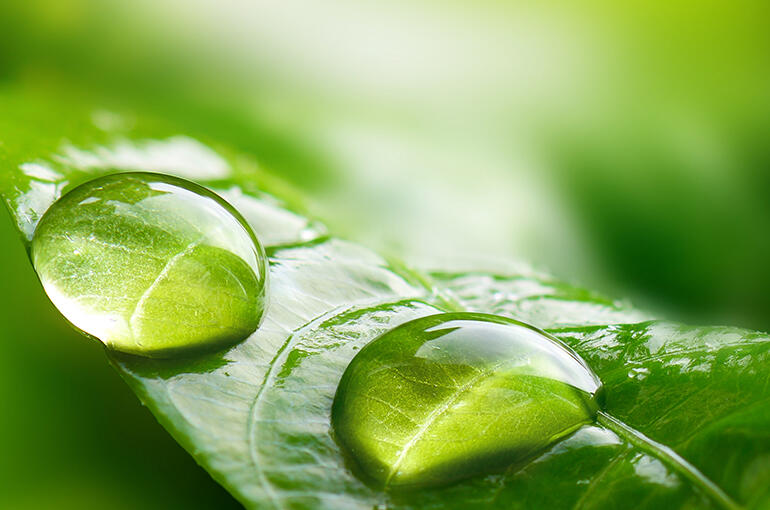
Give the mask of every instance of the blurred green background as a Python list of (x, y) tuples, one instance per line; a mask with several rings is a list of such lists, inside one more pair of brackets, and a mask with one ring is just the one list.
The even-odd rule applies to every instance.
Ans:
[[(418, 264), (470, 257), (526, 259), (565, 279), (632, 300), (668, 318), (700, 323), (726, 323), (770, 331), (770, 4), (765, 1), (538, 2), (399, 0), (382, 4), (349, 0), (262, 2), (240, 0), (11, 0), (0, 3), (0, 89), (81, 101), (118, 111), (144, 111), (171, 120), (188, 133), (221, 139), (258, 158), (260, 162), (306, 194), (311, 208), (338, 232)], [(108, 366), (100, 348), (72, 332), (44, 297), (5, 211), (0, 218), (0, 263), (5, 291), (0, 298), (0, 393), (5, 411), (0, 426), (0, 508), (212, 508), (235, 504), (163, 431)]]

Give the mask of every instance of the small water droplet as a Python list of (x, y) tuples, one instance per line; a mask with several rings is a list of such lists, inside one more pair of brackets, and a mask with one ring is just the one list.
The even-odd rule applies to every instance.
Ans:
[(420, 318), (404, 324), (386, 333), (363, 348), (348, 366), (340, 382), (332, 408), (332, 424), (338, 441), (360, 475), (375, 485), (391, 489), (440, 485), (477, 474), (488, 473), (528, 459), (595, 419), (602, 395), (600, 380), (576, 353), (556, 339), (529, 325), (498, 316), (472, 313), (446, 313)]
[(36, 229), (31, 246), (31, 259), (45, 290), (54, 304), (73, 325), (116, 350), (153, 357), (167, 357), (186, 351), (223, 347), (244, 339), (258, 327), (264, 308), (266, 261), (262, 247), (239, 213), (218, 196), (202, 187), (178, 178), (149, 173), (120, 173), (92, 180), (71, 190), (48, 209)]

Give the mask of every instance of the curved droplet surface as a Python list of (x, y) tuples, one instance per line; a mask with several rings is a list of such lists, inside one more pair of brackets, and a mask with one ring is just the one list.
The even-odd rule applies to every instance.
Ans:
[(489, 472), (526, 460), (595, 418), (601, 395), (601, 382), (576, 353), (554, 338), (531, 326), (499, 316), (471, 313), (446, 313), (416, 319), (391, 330), (369, 344), (359, 352), (343, 374), (332, 407), (332, 422), (336, 438), (363, 477), (378, 486), (391, 489), (440, 485), (477, 474)]
[(71, 190), (49, 208), (36, 228), (31, 247), (32, 261), (46, 292), (54, 304), (73, 325), (118, 351), (153, 357), (165, 357), (226, 346), (244, 339), (258, 327), (265, 305), (266, 262), (263, 249), (241, 216), (220, 197), (200, 186), (178, 178), (152, 173), (120, 173), (92, 180)]

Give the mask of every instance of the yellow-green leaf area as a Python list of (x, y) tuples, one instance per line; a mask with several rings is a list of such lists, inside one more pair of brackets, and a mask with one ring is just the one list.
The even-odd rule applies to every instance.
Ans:
[(354, 468), (375, 485), (393, 489), (442, 485), (459, 479), (490, 472), (530, 459), (555, 442), (595, 419), (601, 387), (599, 380), (577, 354), (554, 338), (526, 324), (493, 315), (469, 313), (446, 313), (416, 319), (387, 332), (360, 351), (343, 374), (333, 405), (332, 420), (337, 439), (348, 455)]
[(262, 248), (243, 218), (220, 197), (200, 186), (178, 178), (150, 173), (119, 173), (89, 181), (68, 192), (47, 210), (36, 229), (31, 246), (31, 258), (46, 292), (54, 304), (73, 325), (118, 351), (153, 357), (165, 357), (226, 346), (247, 338), (259, 325), (265, 302), (265, 256)]

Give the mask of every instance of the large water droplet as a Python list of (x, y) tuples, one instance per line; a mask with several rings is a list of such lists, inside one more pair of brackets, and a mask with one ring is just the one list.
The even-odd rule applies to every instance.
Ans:
[(236, 211), (217, 195), (193, 183), (177, 178), (151, 173), (121, 173), (96, 179), (76, 187), (51, 206), (37, 226), (31, 247), (31, 258), (45, 290), (54, 304), (73, 325), (119, 351), (154, 357), (166, 357), (185, 351), (221, 347), (244, 339), (258, 327), (264, 307), (266, 265), (264, 253), (254, 234)]
[(469, 313), (448, 313), (419, 318), (393, 329), (367, 345), (351, 362), (341, 379), (333, 405), (332, 422), (337, 439), (363, 476), (375, 484), (386, 488), (415, 487), (437, 485), (522, 462), (595, 418), (601, 387), (599, 379), (574, 352), (554, 338), (528, 325), (498, 316)]

